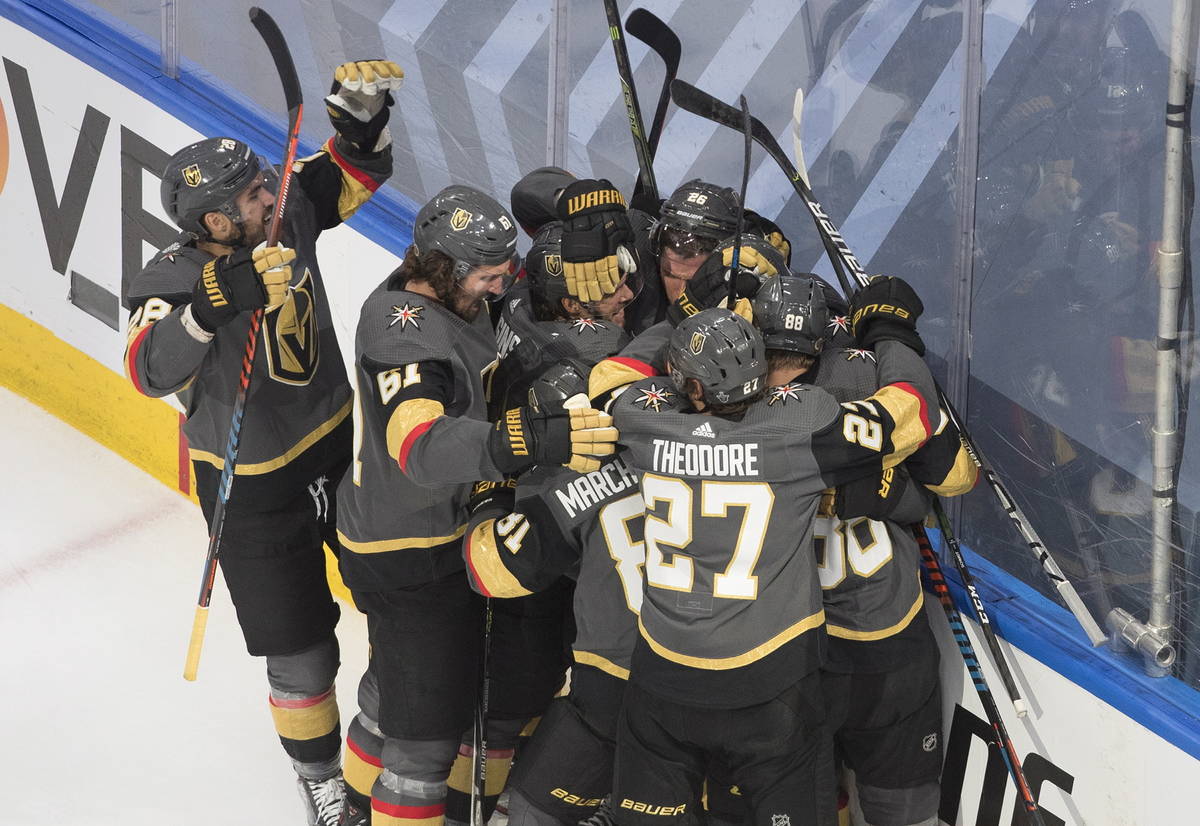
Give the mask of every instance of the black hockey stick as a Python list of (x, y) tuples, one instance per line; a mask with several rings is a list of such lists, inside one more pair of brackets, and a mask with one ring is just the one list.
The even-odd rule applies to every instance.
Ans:
[[(185, 663), (184, 678), (193, 682), (196, 678), (218, 563), (220, 545), (239, 447), (241, 431), (257, 346), (257, 338), (264, 312), (261, 308), (251, 312), (249, 329), (226, 447), (199, 596)], [(293, 61), (281, 31), (269, 14), (257, 7), (252, 7), (249, 13), (250, 19), (264, 41), (273, 59), (280, 78), (289, 115), (288, 137), (274, 212), (269, 226), (266, 245), (273, 246), (278, 242), (283, 229), (283, 218), (293, 173), (292, 168), (296, 156), (303, 106), (300, 85)]]
[(739, 99), (742, 116), (742, 131), (744, 138), (743, 176), (739, 198), (740, 206), (736, 226), (733, 249), (731, 255), (731, 265), (728, 272), (729, 282), (729, 295), (728, 304), (730, 311), (734, 308), (737, 298), (737, 274), (739, 270), (740, 258), (740, 251), (744, 227), (745, 201), (748, 185), (751, 156), (752, 142), (750, 119), (750, 115), (746, 99), (743, 94)]
[(471, 804), (471, 826), (484, 826), (485, 821), (484, 814), (486, 791), (487, 753), (487, 722), (490, 694), (490, 677), (488, 671), (490, 664), (490, 650), (493, 615), (492, 600), (489, 596), (486, 600), (484, 635), (480, 660), (480, 679), (473, 734), (473, 762)]
[(653, 118), (650, 124), (648, 142), (651, 160), (656, 156), (657, 148), (665, 122), (666, 113), (670, 99), (670, 84), (676, 77), (681, 58), (682, 47), (678, 37), (667, 24), (651, 12), (643, 8), (637, 8), (630, 13), (625, 22), (626, 33), (644, 43), (660, 57), (665, 67), (665, 76)]
[[(1108, 637), (1100, 628), (1015, 501), (969, 435), (962, 420), (939, 387), (940, 402), (951, 420), (961, 432), (968, 451), (1009, 517), (1068, 608), (1076, 618), (1094, 646), (1104, 643)], [(849, 284), (841, 267), (844, 263), (861, 287), (869, 278), (830, 219), (816, 200), (811, 189), (783, 151), (768, 128), (755, 118), (751, 118), (753, 136), (785, 173), (812, 216), (832, 264), (847, 295), (857, 290)], [(735, 108), (680, 80), (672, 83), (672, 96), (679, 107), (737, 131), (741, 131), (741, 113)]]
[(922, 557), (927, 563), (928, 577), (932, 588), (945, 612), (954, 637), (993, 730), (998, 749), (1017, 788), (1018, 795), (1028, 820), (1032, 826), (1044, 826), (1044, 821), (1025, 777), (1017, 752), (1004, 724), (961, 617), (954, 604), (947, 585), (937, 563), (937, 556), (923, 530), (916, 535)]
[(640, 171), (637, 191), (656, 203), (659, 197), (657, 184), (653, 169), (653, 158), (649, 145), (634, 84), (618, 8), (615, 0), (604, 0), (604, 5), (629, 122)]

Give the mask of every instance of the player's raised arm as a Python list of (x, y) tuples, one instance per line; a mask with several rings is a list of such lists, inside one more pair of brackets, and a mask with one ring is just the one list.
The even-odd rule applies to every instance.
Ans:
[(325, 98), (326, 110), (336, 133), (314, 155), (296, 161), (297, 183), (314, 206), (319, 229), (328, 229), (349, 218), (392, 174), (391, 136), (387, 124), (394, 99), (392, 92), (400, 90), (405, 74), (397, 64), (384, 60), (347, 61), (336, 68), (330, 94)]

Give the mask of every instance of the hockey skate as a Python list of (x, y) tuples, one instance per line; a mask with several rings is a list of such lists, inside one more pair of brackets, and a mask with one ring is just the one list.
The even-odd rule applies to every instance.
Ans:
[[(323, 780), (310, 780), (300, 777), (297, 782), (299, 790), (305, 805), (308, 826), (343, 826), (343, 813), (346, 808), (346, 799), (342, 773), (338, 773)], [(359, 820), (358, 823), (366, 823), (366, 820)]]

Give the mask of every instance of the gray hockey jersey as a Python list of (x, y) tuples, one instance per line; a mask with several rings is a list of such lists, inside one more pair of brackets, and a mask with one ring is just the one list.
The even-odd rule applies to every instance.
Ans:
[(763, 702), (820, 665), (825, 617), (813, 550), (813, 522), (823, 489), (896, 465), (926, 441), (931, 432), (928, 410), (934, 395), (932, 379), (919, 356), (896, 342), (882, 342), (877, 349), (882, 389), (861, 400), (841, 403), (823, 389), (801, 384), (753, 404), (740, 421), (697, 415), (666, 380), (651, 377), (635, 383), (616, 400), (613, 410), (628, 465), (640, 476), (644, 504), (645, 588), (631, 678), (646, 689), (692, 705), (737, 707)]
[[(235, 506), (266, 505), (295, 496), (297, 484), (307, 484), (320, 471), (347, 460), (351, 396), (317, 259), (316, 241), (320, 233), (349, 217), (391, 175), (392, 156), (360, 157), (339, 140), (331, 139), (318, 154), (297, 163), (282, 242), (296, 250), (291, 291), (283, 305), (264, 315), (242, 427), (234, 490)], [(182, 235), (130, 280), (124, 299), (131, 310), (125, 356), (126, 373), (138, 392), (155, 397), (177, 393), (188, 414), (184, 429), (199, 476), (214, 479), (221, 469), (249, 330), (250, 313), (244, 313), (219, 329), (211, 342), (198, 342), (181, 326), (180, 317), (205, 264), (213, 258)], [(324, 438), (342, 426), (337, 446)]]
[(428, 582), (462, 569), (461, 540), (466, 528), (465, 506), (474, 480), (502, 478), (485, 449), (491, 428), (487, 417), (485, 385), (496, 364), (495, 340), (487, 313), (481, 312), (472, 323), (465, 321), (434, 299), (403, 289), (395, 275), (376, 288), (363, 305), (356, 335), (356, 375), (359, 416), (355, 431), (355, 460), (338, 489), (341, 569), (348, 587), (365, 592)]
[(619, 457), (605, 462), (599, 470), (582, 475), (563, 467), (538, 466), (519, 478), (515, 505), (511, 512), (484, 508), (472, 516), (463, 549), (472, 586), (487, 597), (519, 597), (548, 587), (563, 574), (575, 578), (574, 614), (577, 634), (573, 643), (574, 660), (628, 680), (631, 655), (637, 635), (636, 618), (641, 605), (644, 552), (641, 536), (643, 506), (637, 478)]

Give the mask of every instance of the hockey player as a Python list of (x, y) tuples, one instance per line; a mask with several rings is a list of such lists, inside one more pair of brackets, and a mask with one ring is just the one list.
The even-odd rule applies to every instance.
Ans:
[(359, 61), (339, 66), (326, 104), (336, 133), (316, 154), (297, 163), (280, 246), (256, 250), (266, 237), (274, 203), (273, 172), (245, 143), (231, 138), (209, 138), (181, 149), (169, 161), (161, 182), (162, 206), (183, 233), (130, 281), (124, 297), (131, 310), (125, 358), (126, 372), (137, 391), (156, 398), (177, 392), (188, 413), (185, 425), (201, 506), (211, 528), (251, 311), (266, 309), (241, 431), (240, 448), (218, 556), (250, 655), (266, 657), (270, 710), (283, 747), (295, 766), (310, 825), (339, 823), (343, 807), (339, 721), (334, 686), (339, 657), (334, 628), (339, 614), (326, 583), (322, 541), (333, 544), (336, 507), (333, 491), (351, 455), (351, 397), (316, 257), (317, 236), (351, 216), (392, 173), (388, 110), (404, 73), (388, 61)]
[[(487, 596), (511, 598), (545, 589), (565, 573), (575, 577), (573, 662), (569, 695), (550, 704), (510, 781), (509, 820), (510, 826), (571, 826), (590, 814), (610, 792), (617, 714), (629, 671), (629, 659), (636, 636), (636, 614), (641, 601), (642, 542), (634, 539), (643, 508), (637, 480), (620, 459), (614, 457), (589, 474), (580, 474), (563, 467), (539, 466), (522, 475), (516, 486), (479, 483), (473, 496), (464, 552), (473, 588)], [(530, 402), (540, 409), (556, 409), (585, 401), (587, 363), (571, 360), (550, 368), (530, 389)]]
[[(343, 508), (339, 527), (342, 575), (367, 619), (372, 658), (359, 690), (360, 710), (348, 731), (347, 780), (356, 803), (370, 801), (373, 824), (402, 824), (446, 816), (447, 781), (464, 732), (470, 729), (475, 709), (484, 626), (484, 601), (468, 587), (460, 548), (467, 521), (465, 508), (474, 480), (499, 480), (536, 464), (596, 467), (595, 455), (611, 455), (615, 436), (602, 414), (578, 409), (565, 416), (521, 407), (508, 410), (494, 426), (486, 417), (485, 385), (496, 364), (496, 343), (483, 301), (501, 295), (516, 273), (516, 226), (507, 212), (489, 196), (466, 186), (451, 186), (438, 193), (416, 216), (412, 243), (401, 265), (365, 300), (356, 334), (356, 368), (361, 416), (357, 455), (339, 490)], [(523, 717), (545, 705), (556, 687), (517, 661), (495, 680), (491, 716), (510, 725), (489, 735), (489, 745), (503, 749), (503, 738), (514, 743)], [(509, 661), (493, 649), (498, 664)]]
[(921, 305), (909, 287), (897, 279), (879, 279), (856, 297), (858, 342), (876, 348), (882, 389), (863, 400), (841, 404), (818, 387), (796, 388), (797, 404), (771, 405), (764, 396), (767, 367), (762, 338), (747, 321), (725, 310), (707, 310), (683, 320), (672, 335), (668, 351), (669, 383), (654, 377), (635, 383), (613, 406), (627, 462), (641, 477), (645, 516), (645, 589), (624, 709), (620, 720), (612, 806), (620, 823), (633, 824), (677, 821), (695, 807), (709, 757), (719, 753), (751, 806), (755, 823), (823, 823), (832, 817), (832, 806), (817, 790), (824, 775), (816, 760), (824, 714), (817, 670), (822, 656), (824, 616), (816, 567), (810, 554), (812, 527), (822, 489), (894, 466), (929, 438), (928, 406), (934, 395), (932, 380), (921, 359), (901, 342), (913, 339)]
[[(823, 503), (813, 530), (829, 640), (822, 680), (828, 726), (841, 759), (853, 770), (865, 826), (934, 826), (939, 802), (942, 716), (937, 644), (923, 612), (923, 592), (919, 581), (920, 552), (909, 525), (924, 518), (927, 503), (909, 477), (942, 496), (962, 494), (973, 486), (978, 471), (964, 449), (958, 431), (942, 413), (932, 438), (901, 465), (839, 487), (831, 503)], [(800, 402), (798, 388), (813, 382), (844, 402), (864, 397), (880, 388), (873, 351), (823, 347), (826, 312), (822, 290), (810, 277), (785, 275), (766, 284), (753, 301), (754, 321), (767, 346), (769, 405), (783, 407)], [(918, 338), (908, 342), (922, 351)]]
[(583, 303), (570, 296), (566, 288), (561, 259), (561, 223), (549, 222), (535, 234), (533, 244), (524, 260), (525, 279), (517, 284), (504, 299), (496, 331), (500, 362), (495, 374), (490, 395), (491, 411), (502, 411), (521, 402), (533, 381), (552, 365), (565, 359), (580, 358), (590, 366), (600, 358), (619, 351), (630, 340), (623, 327), (625, 307), (637, 296), (641, 283), (638, 273), (626, 273), (613, 292), (594, 302)]

